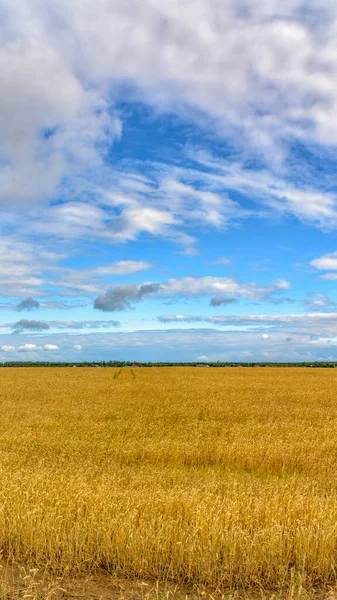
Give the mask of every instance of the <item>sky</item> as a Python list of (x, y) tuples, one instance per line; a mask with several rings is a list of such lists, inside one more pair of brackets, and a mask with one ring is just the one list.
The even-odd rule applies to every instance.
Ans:
[(331, 0), (260, 0), (7, 0), (0, 0), (0, 360), (67, 361), (129, 360), (136, 361), (298, 361), (337, 360), (337, 4)]

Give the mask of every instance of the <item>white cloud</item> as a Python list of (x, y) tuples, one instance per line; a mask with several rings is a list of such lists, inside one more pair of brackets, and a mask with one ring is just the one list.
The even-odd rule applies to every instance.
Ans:
[(337, 251), (332, 253), (326, 254), (318, 258), (311, 261), (310, 265), (319, 270), (325, 270), (330, 272), (320, 275), (319, 278), (323, 280), (330, 280), (332, 281), (337, 280), (337, 273), (334, 271), (337, 271)]
[(308, 313), (294, 313), (278, 315), (258, 315), (254, 314), (246, 315), (221, 315), (215, 316), (181, 315), (162, 315), (157, 320), (166, 325), (173, 324), (177, 326), (187, 324), (202, 324), (219, 328), (225, 328), (226, 332), (231, 335), (235, 333), (240, 334), (244, 332), (251, 334), (259, 332), (262, 340), (281, 344), (283, 350), (288, 343), (295, 344), (308, 344), (314, 343), (318, 345), (322, 339), (337, 338), (337, 312), (312, 312)]
[(122, 275), (135, 273), (147, 270), (151, 268), (154, 264), (144, 261), (133, 261), (129, 260), (127, 261), (121, 261), (107, 265), (103, 265), (99, 267), (91, 269), (87, 269), (86, 272), (88, 274), (105, 275)]
[[(23, 236), (13, 235), (3, 235), (0, 241), (0, 279), (1, 295), (9, 297), (13, 296), (26, 299), (32, 297), (46, 295), (45, 287), (52, 278), (53, 286), (65, 295), (91, 295), (98, 292), (103, 281), (110, 278), (150, 270), (154, 265), (150, 262), (139, 260), (127, 260), (101, 264), (97, 267), (85, 268), (70, 268), (59, 265), (65, 259), (65, 254), (60, 252), (52, 252), (48, 250), (48, 245), (43, 238), (39, 239), (34, 243), (21, 240)], [(40, 302), (40, 307), (48, 307), (48, 302)]]
[(108, 329), (120, 327), (120, 322), (113, 320), (87, 320), (77, 321), (69, 319), (67, 320), (41, 321), (22, 319), (17, 322), (8, 322), (0, 323), (0, 328), (11, 329), (16, 333), (21, 333), (26, 331), (43, 332), (50, 329), (63, 330), (80, 329), (78, 330), (101, 329)]
[[(108, 312), (108, 311), (123, 310), (131, 307), (133, 303), (137, 303), (147, 297), (163, 297), (167, 296), (196, 298), (209, 295), (216, 295), (216, 299), (220, 296), (220, 304), (233, 303), (236, 296), (245, 298), (256, 301), (266, 300), (270, 300), (274, 294), (277, 294), (284, 290), (289, 288), (290, 284), (284, 280), (280, 280), (269, 286), (259, 286), (253, 283), (249, 284), (245, 284), (232, 278), (218, 278), (209, 276), (203, 277), (194, 277), (188, 276), (180, 278), (173, 278), (161, 283), (146, 282), (138, 286), (134, 284), (127, 284), (117, 285), (108, 289), (106, 292), (97, 296), (94, 303), (94, 308)], [(219, 305), (219, 301), (214, 303), (214, 298), (211, 304)], [(228, 295), (227, 299), (221, 295)]]
[(1, 88), (0, 108), (2, 116), (0, 131), (0, 158), (4, 163), (0, 178), (1, 202), (6, 203), (33, 203), (53, 197), (57, 187), (70, 172), (79, 172), (87, 163), (93, 166), (100, 164), (100, 154), (96, 145), (103, 144), (108, 132), (110, 138), (120, 133), (119, 121), (109, 115), (109, 108), (103, 91), (88, 85), (76, 73), (70, 54), (65, 47), (57, 47), (54, 26), (49, 29), (48, 22), (53, 10), (50, 1), (45, 15), (38, 5), (27, 0), (17, 4), (3, 0), (4, 10), (2, 22), (0, 60)]
[[(337, 197), (335, 193), (319, 189), (319, 184), (308, 175), (304, 180), (300, 179), (297, 185), (291, 181), (291, 172), (284, 171), (281, 178), (279, 169), (275, 175), (272, 169), (249, 169), (239, 162), (233, 162), (217, 159), (206, 152), (199, 152), (191, 155), (202, 168), (207, 169), (204, 178), (212, 188), (238, 191), (252, 199), (260, 208), (256, 216), (267, 217), (270, 211), (281, 213), (289, 213), (301, 220), (326, 229), (333, 229), (337, 223)], [(241, 217), (251, 216), (255, 213), (246, 213), (242, 212)]]
[[(91, 0), (74, 0), (70, 3), (32, 0), (2, 0), (3, 8), (0, 64), (2, 77), (0, 107), (3, 118), (0, 132), (1, 156), (5, 166), (1, 173), (2, 202), (34, 202), (38, 199), (52, 197), (58, 185), (71, 173), (74, 179), (101, 164), (106, 142), (120, 133), (121, 125), (110, 108), (125, 80), (132, 89), (132, 98), (150, 103), (158, 110), (173, 112), (215, 128), (219, 135), (228, 136), (236, 143), (240, 139), (244, 149), (256, 148), (271, 160), (277, 161), (285, 155), (285, 141), (295, 137), (328, 145), (337, 143), (337, 117), (335, 44), (337, 25), (337, 9), (333, 3), (304, 9), (300, 0), (283, 3), (281, 8), (270, 1), (247, 0), (243, 11), (235, 1), (199, 0), (182, 5), (180, 0), (156, 4), (150, 0), (127, 3), (123, 0), (96, 0), (94, 7)], [(171, 224), (170, 214), (149, 212), (147, 217), (131, 206), (124, 217), (130, 223), (129, 236), (136, 235), (132, 228), (146, 226), (151, 233)], [(318, 195), (314, 192), (288, 189), (287, 202), (295, 212), (314, 214), (318, 209)], [(216, 226), (222, 224), (216, 197), (199, 192), (201, 211), (207, 206), (207, 221)], [(166, 185), (179, 196), (196, 192), (169, 180)], [(316, 218), (331, 210), (327, 195)], [(139, 180), (132, 182), (137, 191), (146, 189), (148, 182)]]
[(285, 290), (290, 289), (291, 286), (289, 282), (285, 280), (281, 279), (274, 284), (274, 286), (276, 289)]
[[(257, 343), (257, 334), (267, 333), (265, 328), (256, 329), (228, 328), (224, 331), (213, 326), (205, 328), (195, 327), (183, 330), (178, 328), (163, 330), (149, 330), (126, 332), (121, 331), (112, 333), (87, 333), (82, 336), (83, 360), (131, 360), (152, 360), (196, 360), (196, 356), (207, 356), (209, 361), (218, 360), (266, 360), (265, 351), (268, 346), (268, 360), (313, 360), (326, 357), (325, 348), (331, 356), (330, 348), (337, 348), (337, 320), (335, 314), (335, 324), (330, 323), (322, 326), (322, 321), (313, 322), (310, 318), (305, 322), (280, 325), (268, 329), (269, 338), (267, 342)], [(78, 360), (79, 353), (75, 352), (73, 338), (59, 333), (53, 340), (49, 333), (45, 343), (54, 342), (61, 346), (63, 360)], [(50, 360), (55, 359), (56, 353), (49, 353), (54, 357)]]
[(328, 328), (337, 327), (337, 312), (315, 312), (311, 313), (296, 313), (276, 315), (258, 315), (254, 314), (244, 315), (235, 315), (199, 316), (177, 314), (165, 315), (161, 315), (158, 319), (164, 323), (185, 323), (202, 322), (211, 323), (214, 325), (227, 325), (240, 326), (252, 325), (257, 327), (262, 326), (297, 325), (303, 327), (316, 327), (320, 328), (324, 327)]
[(330, 270), (332, 271), (337, 270), (337, 252), (332, 253), (324, 255), (322, 257), (315, 259), (310, 262), (311, 265), (320, 270)]
[(25, 298), (39, 294), (45, 282), (44, 275), (44, 271), (54, 268), (55, 263), (58, 259), (58, 255), (49, 251), (38, 244), (23, 241), (17, 236), (2, 235), (0, 242), (0, 280), (1, 294), (4, 296), (16, 296)]
[(171, 279), (165, 282), (160, 285), (159, 294), (164, 295), (176, 295), (197, 297), (202, 295), (225, 294), (233, 297), (238, 296), (244, 297), (251, 300), (262, 300), (267, 298), (271, 295), (279, 292), (290, 287), (289, 283), (283, 280), (278, 281), (269, 286), (259, 286), (253, 283), (249, 284), (245, 284), (232, 278), (216, 277), (207, 276), (205, 277), (184, 277), (177, 279)]
[(89, 268), (60, 268), (56, 274), (54, 281), (55, 286), (62, 290), (63, 294), (71, 295), (84, 294), (91, 295), (98, 292), (101, 289), (103, 280), (113, 277), (117, 277), (121, 275), (129, 275), (151, 269), (155, 265), (146, 261), (140, 261), (126, 260), (113, 263), (100, 264), (100, 266)]
[(19, 347), (19, 351), (22, 352), (32, 352), (37, 350), (37, 346), (35, 344), (27, 343)]
[(126, 208), (121, 215), (112, 219), (109, 225), (109, 232), (115, 239), (124, 241), (136, 239), (141, 232), (148, 233), (152, 235), (162, 235), (166, 232), (167, 228), (179, 223), (170, 211), (148, 206), (143, 206), (137, 203), (132, 207)]
[(188, 169), (172, 165), (154, 162), (133, 165), (135, 169), (144, 169), (149, 173), (147, 190), (134, 186), (135, 178), (140, 176), (138, 172), (118, 172), (106, 183), (106, 187), (99, 189), (100, 203), (106, 209), (110, 206), (119, 211), (118, 216), (110, 220), (106, 234), (116, 241), (134, 240), (142, 233), (164, 237), (181, 244), (185, 247), (184, 253), (190, 255), (198, 253), (194, 245), (196, 240), (185, 232), (187, 224), (205, 227), (225, 228), (230, 221), (240, 219), (250, 214), (230, 198), (222, 186), (218, 186), (208, 178), (203, 168)]
[[(190, 151), (187, 156), (194, 163), (194, 167), (190, 168), (160, 163), (136, 163), (133, 168), (151, 173), (150, 184), (146, 192), (134, 189), (131, 176), (128, 172), (120, 173), (107, 184), (105, 189), (101, 188), (99, 201), (105, 211), (109, 205), (119, 210), (118, 217), (109, 222), (107, 235), (111, 236), (111, 240), (125, 240), (136, 239), (142, 232), (167, 238), (186, 246), (185, 254), (192, 254), (196, 252), (194, 245), (196, 240), (185, 235), (188, 226), (224, 229), (244, 219), (255, 217), (269, 218), (276, 213), (283, 215), (290, 214), (307, 223), (326, 229), (333, 229), (337, 224), (337, 194), (319, 189), (321, 183), (309, 176), (294, 183), (291, 179), (291, 173), (262, 169), (248, 168), (242, 163), (217, 159), (205, 152)], [(232, 192), (239, 192), (256, 204), (248, 209), (230, 197)], [(151, 217), (141, 218), (150, 209), (159, 211), (167, 217), (159, 222), (152, 223)], [(225, 256), (223, 264), (228, 264), (228, 260)]]
[(59, 350), (59, 347), (57, 345), (53, 344), (45, 344), (42, 348), (42, 350), (49, 351), (55, 351)]
[[(329, 360), (337, 360), (337, 353), (332, 356), (337, 347), (337, 313), (332, 317), (326, 314), (318, 317), (316, 312), (314, 317), (310, 315), (299, 315), (299, 319), (285, 317), (284, 322), (276, 322), (272, 324), (267, 322), (256, 323), (253, 327), (240, 326), (239, 321), (235, 322), (235, 326), (229, 326), (222, 329), (210, 322), (183, 329), (177, 322), (173, 328), (151, 330), (84, 333), (81, 337), (82, 353), (74, 349), (74, 337), (61, 333), (54, 336), (48, 332), (46, 336), (39, 337), (40, 346), (49, 343), (62, 347), (62, 358), (69, 361), (78, 360), (81, 354), (83, 360), (131, 360), (164, 360), (183, 360), (195, 361), (197, 356), (208, 356), (208, 361), (225, 360), (246, 361), (266, 360), (265, 350), (268, 349), (268, 360)], [(5, 334), (0, 334), (0, 344), (14, 344), (14, 339)], [(262, 333), (270, 336), (268, 340), (257, 342)], [(31, 359), (41, 359), (40, 353), (31, 352)], [(57, 352), (50, 352), (50, 360), (57, 360)], [(260, 317), (264, 315), (254, 315)]]
[[(97, 87), (122, 80), (134, 85), (137, 95), (159, 108), (186, 112), (191, 116), (210, 115), (222, 130), (243, 129), (251, 144), (256, 143), (270, 151), (276, 138), (294, 135), (334, 144), (337, 140), (335, 84), (337, 76), (335, 59), (336, 9), (332, 3), (305, 11), (300, 0), (283, 3), (282, 8), (269, 1), (257, 3), (253, 0), (247, 0), (244, 12), (235, 1), (199, 0), (182, 5), (179, 0), (157, 4), (147, 0), (141, 3), (126, 3), (122, 0), (97, 0), (94, 8), (90, 0), (73, 0), (71, 4), (51, 2), (43, 4), (35, 3), (30, 24), (42, 47), (37, 52), (51, 62), (58, 76), (54, 87), (65, 85), (66, 97), (74, 95), (73, 105), (80, 107), (81, 103), (89, 104), (83, 86), (73, 73), (79, 73), (82, 80)], [(10, 12), (22, 39), (21, 25), (27, 3), (23, 1)], [(64, 101), (58, 111), (68, 116), (68, 102)], [(29, 58), (35, 67), (36, 60)]]
[(194, 322), (198, 322), (202, 321), (208, 317), (196, 316), (184, 315), (178, 314), (174, 315), (168, 314), (170, 315), (161, 315), (161, 316), (157, 318), (163, 323), (169, 323), (174, 322), (172, 323)]
[[(136, 241), (142, 234), (160, 237), (181, 244), (186, 255), (196, 254), (194, 233), (205, 226), (220, 229), (247, 217), (264, 217), (271, 212), (287, 213), (327, 229), (337, 226), (337, 195), (303, 176), (295, 185), (287, 173), (287, 145), (295, 139), (328, 147), (337, 143), (337, 68), (335, 58), (337, 7), (331, 3), (304, 11), (302, 0), (288, 0), (284, 3), (245, 1), (245, 9), (234, 0), (196, 0), (182, 5), (181, 0), (166, 2), (110, 0), (77, 0), (67, 3), (54, 0), (2, 0), (0, 43), (1, 96), (0, 101), (0, 204), (7, 212), (2, 213), (3, 233), (0, 244), (0, 285), (3, 296), (45, 298), (52, 286), (58, 294), (92, 296), (108, 286), (109, 277), (139, 272), (151, 268), (150, 262), (127, 260), (82, 270), (62, 268), (62, 259), (71, 255), (75, 242), (79, 255), (87, 243)], [(122, 98), (127, 80), (132, 100), (152, 104), (157, 114), (169, 112), (197, 122), (234, 146), (235, 161), (221, 161), (192, 149), (188, 168), (156, 163), (127, 163), (119, 172), (108, 167), (106, 152), (121, 133), (123, 113), (116, 117), (114, 107)], [(198, 296), (208, 294), (233, 294), (257, 301), (288, 287), (283, 282), (263, 287), (229, 279), (204, 278), (172, 279), (163, 283), (159, 295)], [(328, 271), (321, 279), (336, 280), (336, 253), (312, 261), (312, 266)], [(256, 208), (244, 209), (229, 196), (232, 189), (254, 201)], [(251, 156), (268, 165), (264, 171), (246, 167)], [(11, 212), (20, 206), (20, 219)]]
[(14, 346), (5, 344), (1, 346), (2, 351), (6, 352), (7, 353), (13, 352), (15, 351), (15, 347)]
[[(319, 292), (317, 292), (314, 296), (304, 301), (307, 307), (318, 310), (324, 308), (334, 307), (336, 306), (336, 302), (324, 294)], [(336, 276), (337, 278), (337, 273)]]
[(106, 216), (104, 211), (100, 208), (83, 202), (69, 202), (65, 204), (54, 206), (38, 216), (44, 219), (39, 218), (34, 221), (33, 226), (36, 231), (43, 235), (47, 235), (62, 236), (62, 238), (78, 238), (84, 235), (88, 237), (93, 236), (99, 236), (104, 229)]
[(208, 361), (208, 359), (209, 361), (208, 356), (205, 355), (201, 355), (197, 357), (197, 361), (204, 362)]
[(52, 321), (47, 322), (48, 327), (58, 329), (84, 329), (82, 330), (91, 329), (106, 329), (115, 328), (120, 326), (120, 322), (112, 320), (103, 321), (99, 320), (91, 320), (75, 321), (68, 319), (70, 320)]
[(319, 278), (323, 280), (328, 280), (332, 281), (337, 280), (337, 273), (328, 273), (321, 275)]
[(76, 351), (81, 351), (82, 349), (82, 345), (78, 344), (76, 344), (75, 343), (74, 348)]

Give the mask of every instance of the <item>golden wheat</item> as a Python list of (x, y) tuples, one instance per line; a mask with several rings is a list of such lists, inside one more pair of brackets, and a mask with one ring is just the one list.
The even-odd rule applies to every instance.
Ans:
[(270, 368), (266, 369), (176, 368), (122, 369), (120, 373), (112, 369), (20, 369), (0, 370), (0, 548), (4, 558), (29, 567), (47, 568), (55, 574), (89, 573), (100, 567), (120, 577), (165, 579), (224, 588), (239, 586), (283, 589), (297, 578), (305, 587), (335, 582), (337, 562), (337, 371), (330, 369)]

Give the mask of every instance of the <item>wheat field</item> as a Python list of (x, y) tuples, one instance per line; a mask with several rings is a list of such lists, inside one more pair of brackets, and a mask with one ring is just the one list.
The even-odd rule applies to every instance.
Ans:
[(100, 568), (124, 578), (158, 579), (181, 583), (196, 583), (220, 589), (281, 589), (297, 580), (305, 588), (335, 583), (337, 562), (337, 371), (329, 369), (275, 368), (185, 368), (96, 369), (92, 368), (13, 368), (0, 370), (0, 547), (2, 559), (29, 568), (42, 568), (59, 575), (89, 574)]

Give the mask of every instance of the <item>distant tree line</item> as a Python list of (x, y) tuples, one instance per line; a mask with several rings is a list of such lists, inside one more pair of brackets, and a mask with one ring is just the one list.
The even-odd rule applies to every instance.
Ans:
[(327, 368), (337, 368), (337, 362), (330, 361), (324, 362), (320, 361), (312, 362), (223, 362), (219, 361), (213, 362), (150, 362), (128, 361), (112, 361), (56, 362), (43, 361), (39, 362), (27, 361), (9, 361), (0, 363), (0, 367), (4, 368), (9, 367), (95, 367), (106, 368), (139, 367), (149, 368), (150, 367), (199, 367), (203, 368), (208, 367), (296, 367)]

